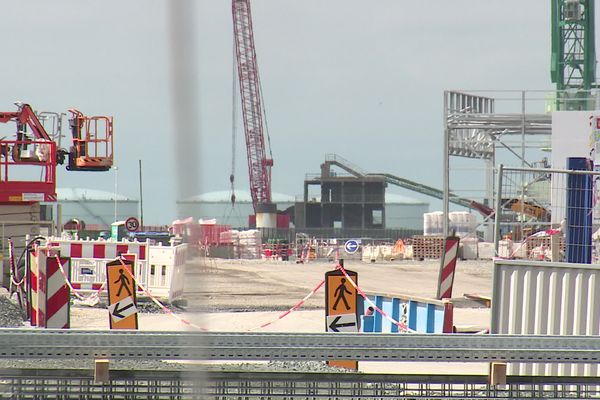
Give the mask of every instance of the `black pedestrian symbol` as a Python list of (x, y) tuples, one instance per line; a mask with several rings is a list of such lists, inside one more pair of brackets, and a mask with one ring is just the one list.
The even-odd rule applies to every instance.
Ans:
[(132, 294), (129, 288), (130, 280), (125, 276), (123, 268), (122, 270), (122, 268), (118, 270), (120, 275), (119, 277), (114, 283), (116, 284), (120, 282), (120, 286), (117, 292), (116, 296), (119, 297), (123, 288), (125, 288), (130, 297)]
[(346, 298), (346, 294), (351, 294), (351, 292), (347, 289), (345, 284), (346, 280), (346, 279), (342, 278), (341, 280), (341, 284), (337, 287), (334, 293), (334, 297), (336, 297), (336, 300), (333, 306), (333, 310), (336, 310), (338, 303), (342, 300), (346, 308), (346, 310), (350, 310), (350, 306)]

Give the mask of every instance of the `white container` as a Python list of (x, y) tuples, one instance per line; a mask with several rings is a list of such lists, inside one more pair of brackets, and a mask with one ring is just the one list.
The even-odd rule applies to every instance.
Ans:
[(490, 260), (494, 258), (495, 254), (494, 243), (490, 242), (479, 242), (478, 245), (478, 258), (481, 259), (488, 259)]
[(468, 212), (461, 211), (459, 212), (449, 212), (449, 225), (450, 231), (454, 230), (456, 235), (462, 238), (474, 232), (476, 223), (474, 215)]
[(423, 214), (424, 218), (424, 227), (423, 231), (425, 236), (437, 236), (442, 234), (443, 228), (443, 212), (439, 211), (428, 213)]
[(474, 260), (478, 259), (478, 244), (479, 240), (476, 238), (465, 238), (460, 241), (462, 249), (462, 258), (465, 260)]
[(513, 250), (513, 241), (511, 240), (505, 239), (499, 241), (498, 255), (502, 258), (511, 258)]

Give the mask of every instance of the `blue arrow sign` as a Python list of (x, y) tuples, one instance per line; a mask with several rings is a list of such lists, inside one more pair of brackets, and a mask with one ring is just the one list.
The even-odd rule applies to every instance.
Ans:
[(359, 242), (356, 240), (351, 239), (351, 240), (346, 241), (345, 246), (344, 244), (345, 251), (349, 254), (355, 254), (359, 247)]

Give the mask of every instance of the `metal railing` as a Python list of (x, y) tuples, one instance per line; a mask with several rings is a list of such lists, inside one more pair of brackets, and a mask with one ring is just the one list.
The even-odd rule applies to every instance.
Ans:
[(57, 398), (70, 399), (205, 399), (262, 399), (358, 399), (408, 399), (425, 398), (429, 399), (484, 398), (598, 398), (600, 391), (595, 377), (525, 377), (507, 376), (507, 385), (488, 385), (487, 376), (475, 375), (370, 374), (354, 373), (325, 373), (231, 370), (227, 371), (193, 370), (186, 371), (142, 370), (111, 370), (109, 382), (95, 382), (92, 370), (13, 369), (0, 369), (0, 397), (5, 398), (28, 399)]

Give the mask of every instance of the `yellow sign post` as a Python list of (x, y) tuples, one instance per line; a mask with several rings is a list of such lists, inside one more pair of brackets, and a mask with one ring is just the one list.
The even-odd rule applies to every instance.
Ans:
[(134, 261), (123, 259), (119, 259), (107, 263), (106, 267), (107, 275), (109, 321), (111, 329), (138, 329), (138, 315), (136, 305), (136, 287), (134, 279)]
[[(348, 276), (356, 285), (358, 284), (358, 274), (353, 271), (345, 270), (347, 277), (338, 269), (325, 273), (325, 286), (326, 332), (359, 332), (358, 317), (358, 298), (356, 288), (348, 281)], [(353, 360), (335, 361), (328, 361), (328, 365), (344, 368), (358, 370), (358, 362)], [(340, 264), (343, 268), (343, 260), (340, 260)]]

